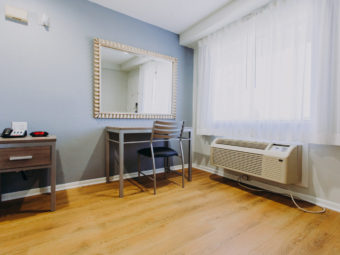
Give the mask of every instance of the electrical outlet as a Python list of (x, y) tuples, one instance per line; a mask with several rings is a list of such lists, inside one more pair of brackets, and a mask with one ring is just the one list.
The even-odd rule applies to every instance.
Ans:
[(243, 175), (242, 178), (243, 179), (247, 181), (251, 180), (249, 179), (251, 178), (247, 175)]

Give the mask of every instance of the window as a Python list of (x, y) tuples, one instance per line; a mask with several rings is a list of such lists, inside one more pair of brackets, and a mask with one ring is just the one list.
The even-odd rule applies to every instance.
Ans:
[(335, 104), (340, 98), (333, 98), (339, 94), (337, 72), (338, 60), (334, 57), (338, 51), (337, 42), (340, 38), (339, 31), (334, 30), (337, 26), (340, 7), (338, 1), (328, 0), (313, 1), (307, 0), (277, 0), (257, 12), (250, 15), (199, 41), (197, 53), (197, 84), (197, 133), (204, 135), (220, 135), (229, 137), (303, 141), (325, 140), (320, 138), (321, 132), (331, 144), (334, 140), (340, 139), (340, 127), (332, 124), (338, 122), (337, 117), (340, 113), (340, 104)]

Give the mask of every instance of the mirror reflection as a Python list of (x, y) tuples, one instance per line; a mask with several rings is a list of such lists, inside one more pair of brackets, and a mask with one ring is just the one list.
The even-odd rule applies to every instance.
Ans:
[(172, 62), (167, 60), (151, 56), (135, 54), (102, 46), (101, 51), (101, 112), (141, 113), (148, 114), (171, 114), (172, 105)]

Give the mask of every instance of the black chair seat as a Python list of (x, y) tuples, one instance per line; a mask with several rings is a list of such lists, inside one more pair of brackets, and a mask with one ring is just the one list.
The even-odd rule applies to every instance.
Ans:
[[(165, 157), (178, 156), (178, 153), (174, 150), (170, 148), (166, 147), (154, 147), (154, 156), (157, 157)], [(147, 157), (152, 157), (151, 152), (151, 148), (145, 148), (138, 150), (138, 154), (140, 154)]]

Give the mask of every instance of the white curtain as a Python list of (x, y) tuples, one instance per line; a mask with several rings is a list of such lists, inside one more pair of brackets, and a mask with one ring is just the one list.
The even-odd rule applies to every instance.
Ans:
[(340, 144), (340, 92), (338, 75), (340, 70), (338, 61), (340, 57), (339, 16), (340, 0), (277, 0), (260, 10), (199, 41), (197, 51), (198, 55), (197, 128), (197, 133), (201, 135), (210, 135), (225, 136), (234, 138), (285, 141), (296, 141), (316, 143)]

